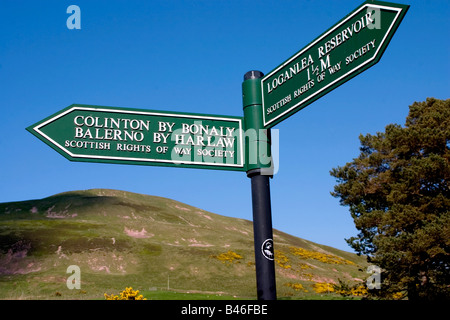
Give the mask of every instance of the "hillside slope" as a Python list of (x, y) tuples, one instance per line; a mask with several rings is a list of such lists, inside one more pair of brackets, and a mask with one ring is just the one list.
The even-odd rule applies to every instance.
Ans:
[[(62, 193), (44, 199), (0, 204), (0, 299), (53, 299), (57, 298), (102, 299), (104, 293), (115, 293), (129, 286), (142, 290), (168, 289), (185, 292), (213, 292), (250, 299), (256, 298), (256, 290), (252, 222), (218, 215), (169, 199), (114, 190), (94, 189)], [(313, 285), (318, 282), (337, 283), (339, 279), (349, 283), (355, 283), (367, 276), (365, 259), (356, 255), (305, 240), (274, 230), (278, 297), (302, 298), (314, 296)], [(65, 272), (70, 265), (79, 265), (81, 273), (81, 290), (68, 290), (66, 280), (71, 275)]]

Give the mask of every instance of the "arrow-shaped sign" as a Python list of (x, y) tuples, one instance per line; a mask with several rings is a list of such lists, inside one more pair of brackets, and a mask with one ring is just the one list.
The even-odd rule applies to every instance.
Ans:
[(263, 101), (263, 123), (266, 128), (270, 128), (357, 75), (366, 70), (378, 62), (410, 6), (377, 1), (366, 1), (356, 9), (300, 51), (265, 76), (261, 81)]
[(110, 163), (167, 166), (245, 171), (243, 143), (243, 121), (241, 117), (235, 117), (134, 109), (81, 105), (72, 105), (27, 128), (30, 132), (71, 161), (103, 162)]

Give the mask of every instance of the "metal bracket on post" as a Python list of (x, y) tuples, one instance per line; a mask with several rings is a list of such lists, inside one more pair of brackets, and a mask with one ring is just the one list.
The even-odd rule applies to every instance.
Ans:
[(271, 159), (270, 134), (270, 130), (264, 128), (262, 116), (262, 105), (261, 80), (263, 73), (259, 71), (249, 71), (244, 76), (244, 81), (242, 85), (245, 131), (245, 135), (247, 176), (251, 179), (255, 257), (257, 290), (257, 296), (259, 300), (276, 300), (276, 290), (274, 256), (271, 210), (270, 193), (270, 179), (273, 174), (273, 167)]

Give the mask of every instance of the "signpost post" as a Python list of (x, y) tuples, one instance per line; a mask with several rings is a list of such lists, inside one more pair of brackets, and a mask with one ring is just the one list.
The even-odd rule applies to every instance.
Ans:
[(251, 180), (252, 196), (257, 295), (260, 300), (276, 300), (274, 252), (269, 181), (273, 174), (271, 150), (270, 128), (287, 118), (378, 62), (410, 6), (370, 0), (365, 2), (293, 56), (265, 76), (260, 71), (251, 71), (245, 74), (242, 86), (244, 117), (237, 117), (80, 105), (72, 105), (26, 129), (71, 161), (82, 161), (112, 163), (245, 171)]
[(262, 119), (260, 82), (263, 75), (260, 71), (249, 71), (244, 76), (244, 81), (242, 85), (243, 97), (243, 103), (247, 142), (247, 158), (253, 158), (258, 160), (247, 164), (247, 175), (251, 180), (253, 220), (255, 259), (257, 290), (257, 296), (259, 300), (276, 300), (276, 292), (274, 256), (271, 210), (270, 191), (270, 179), (272, 173), (270, 129), (264, 129)]

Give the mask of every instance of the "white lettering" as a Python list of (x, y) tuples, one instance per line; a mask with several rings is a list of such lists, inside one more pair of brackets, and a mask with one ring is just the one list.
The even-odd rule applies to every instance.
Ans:
[(320, 59), (321, 63), (321, 72), (330, 66), (330, 55), (327, 55), (325, 62), (324, 63), (323, 59)]
[(81, 138), (83, 135), (83, 129), (79, 127), (76, 127), (75, 130), (75, 138)]
[(375, 48), (375, 39), (373, 40), (357, 50), (353, 53), (346, 57), (345, 62), (346, 60), (346, 65), (348, 65), (366, 54), (371, 50)]
[(308, 67), (313, 63), (314, 63), (313, 59), (311, 55), (308, 55), (308, 57), (304, 57), (298, 62), (291, 67), (289, 67), (289, 70), (284, 71), (281, 73), (275, 78), (273, 78), (273, 80), (267, 84), (268, 92), (269, 93), (286, 82), (291, 79), (302, 71)]
[(289, 95), (285, 97), (279, 101), (268, 108), (266, 110), (266, 114), (268, 115), (272, 113), (278, 109), (282, 107), (286, 104), (292, 101), (292, 96), (290, 93)]
[(354, 33), (359, 33), (363, 29), (367, 27), (372, 30), (373, 26), (372, 22), (374, 21), (372, 18), (372, 12), (368, 12), (362, 17), (344, 30), (335, 35), (321, 46), (319, 46), (318, 51), (318, 57), (320, 58), (325, 55), (326, 55), (340, 45), (346, 41), (354, 35)]
[(154, 137), (153, 142), (156, 143), (160, 143), (167, 144), (167, 139), (170, 135), (170, 133), (165, 134), (163, 133), (154, 132)]

